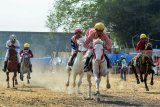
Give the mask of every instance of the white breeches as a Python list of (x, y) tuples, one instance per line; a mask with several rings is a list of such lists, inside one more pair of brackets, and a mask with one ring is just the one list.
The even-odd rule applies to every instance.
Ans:
[(77, 52), (76, 51), (76, 50), (72, 49), (71, 51), (71, 55), (72, 55)]

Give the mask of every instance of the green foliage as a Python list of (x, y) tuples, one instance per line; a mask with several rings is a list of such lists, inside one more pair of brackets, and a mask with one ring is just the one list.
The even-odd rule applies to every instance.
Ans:
[(76, 27), (78, 26), (83, 28), (86, 29), (91, 25), (93, 24), (92, 22), (96, 15), (96, 0), (91, 0), (87, 2), (83, 0), (56, 0), (56, 2), (54, 6), (53, 5), (53, 9), (47, 17), (48, 17), (47, 24), (47, 28), (48, 26), (51, 30), (52, 31), (57, 31), (58, 29), (62, 29), (66, 31), (71, 31)]
[(134, 35), (139, 35), (142, 33), (150, 34), (154, 34), (159, 32), (160, 24), (160, 0), (92, 0), (88, 1), (80, 0), (56, 0), (56, 2), (53, 9), (48, 16), (47, 25), (52, 31), (56, 31), (58, 27), (59, 28), (65, 29), (67, 31), (72, 31), (76, 26), (80, 26), (84, 29), (86, 29), (93, 26), (95, 23), (100, 21), (105, 23), (106, 27), (109, 32), (113, 32), (114, 36), (111, 38), (116, 38), (120, 44), (126, 42), (130, 47), (132, 46), (131, 42)]

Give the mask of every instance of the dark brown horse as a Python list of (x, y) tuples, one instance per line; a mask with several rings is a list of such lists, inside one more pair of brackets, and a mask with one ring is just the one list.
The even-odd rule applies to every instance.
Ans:
[(8, 52), (9, 50), (9, 56), (8, 54), (9, 58), (8, 56), (7, 67), (7, 72), (6, 73), (7, 77), (6, 82), (7, 80), (7, 88), (10, 88), (9, 79), (9, 73), (12, 72), (13, 72), (13, 75), (12, 79), (13, 83), (13, 87), (16, 87), (14, 86), (18, 84), (17, 79), (17, 70), (18, 62), (17, 53), (15, 49), (15, 46), (10, 46)]
[[(135, 73), (135, 76), (137, 80), (137, 84), (141, 84), (140, 83), (138, 75), (137, 71), (138, 73), (139, 71), (140, 77), (141, 82), (144, 82), (146, 90), (147, 91), (149, 91), (149, 89), (147, 85), (147, 78), (149, 74), (152, 74), (151, 79), (150, 85), (153, 85), (154, 84), (153, 80), (153, 76), (154, 72), (152, 68), (152, 60), (150, 56), (146, 54), (142, 54), (138, 59), (138, 64), (135, 65), (134, 63), (134, 59), (131, 59), (133, 60), (129, 63), (131, 66), (132, 71)], [(151, 49), (151, 45), (149, 44), (147, 44), (146, 50), (149, 49), (149, 50)], [(144, 74), (144, 78), (143, 80), (143, 76)]]

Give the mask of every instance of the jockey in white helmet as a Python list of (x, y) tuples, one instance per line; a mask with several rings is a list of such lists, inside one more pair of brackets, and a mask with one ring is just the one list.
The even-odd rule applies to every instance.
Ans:
[(5, 73), (6, 72), (7, 64), (8, 57), (9, 55), (9, 51), (8, 51), (10, 46), (12, 46), (12, 45), (16, 47), (17, 54), (18, 62), (18, 73), (20, 70), (20, 58), (19, 54), (20, 50), (20, 44), (16, 37), (16, 36), (17, 35), (11, 34), (9, 39), (6, 43), (6, 50), (7, 48), (4, 60), (4, 68), (2, 69)]

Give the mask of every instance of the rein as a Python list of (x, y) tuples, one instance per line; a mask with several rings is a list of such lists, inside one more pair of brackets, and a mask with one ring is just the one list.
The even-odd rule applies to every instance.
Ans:
[[(105, 53), (104, 55), (104, 50), (103, 48), (102, 52), (103, 50), (101, 58), (101, 62), (100, 63), (104, 62), (106, 60), (103, 60), (104, 58)], [(96, 57), (95, 50), (93, 47), (92, 49), (93, 55), (95, 57), (93, 57), (95, 61)]]

